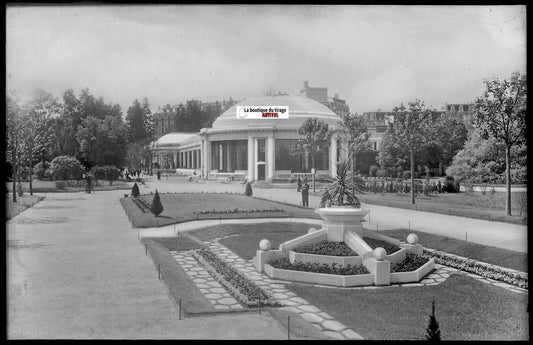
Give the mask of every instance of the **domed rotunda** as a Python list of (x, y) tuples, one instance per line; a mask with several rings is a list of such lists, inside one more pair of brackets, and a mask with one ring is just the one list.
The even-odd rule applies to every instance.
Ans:
[[(162, 149), (173, 150), (175, 165), (178, 169), (194, 169), (203, 177), (211, 178), (230, 177), (236, 180), (260, 181), (265, 180), (282, 179), (311, 173), (311, 159), (310, 154), (297, 146), (298, 139), (303, 137), (298, 134), (298, 130), (308, 118), (316, 118), (328, 124), (331, 130), (335, 130), (342, 119), (323, 104), (309, 98), (280, 95), (247, 99), (234, 105), (218, 117), (213, 123), (212, 128), (203, 128), (199, 134), (186, 136), (183, 141), (170, 146), (162, 144)], [(338, 137), (335, 133), (328, 144), (328, 149), (318, 152), (315, 157), (315, 167), (317, 175), (335, 176), (337, 168), (338, 154)], [(288, 107), (288, 116), (272, 117), (249, 117), (238, 116), (239, 107), (265, 108)], [(166, 142), (164, 136), (157, 141)]]

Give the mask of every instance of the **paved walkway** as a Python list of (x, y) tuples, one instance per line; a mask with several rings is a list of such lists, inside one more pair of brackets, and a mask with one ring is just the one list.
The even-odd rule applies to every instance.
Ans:
[(43, 201), (18, 215), (6, 223), (7, 251), (7, 339), (287, 339), (286, 330), (270, 316), (245, 313), (185, 318), (179, 321), (178, 309), (169, 296), (164, 281), (159, 279), (152, 259), (144, 255), (144, 250), (117, 199), (124, 191), (87, 193), (49, 193)]
[[(363, 208), (371, 211), (366, 218), (368, 228), (382, 230), (404, 228), (410, 228), (418, 231), (436, 234), (486, 245), (522, 252), (527, 252), (527, 226), (522, 225), (491, 221), (397, 208), (368, 204), (363, 204)], [(244, 193), (244, 185), (235, 182), (231, 184), (208, 182), (187, 182), (181, 177), (171, 177), (158, 180), (154, 177), (147, 176), (148, 185), (141, 187), (141, 193), (148, 193), (157, 189), (162, 193), (169, 192), (226, 192)], [(267, 199), (299, 205), (301, 204), (301, 194), (292, 189), (269, 189), (253, 188), (253, 195)], [(310, 196), (309, 204), (311, 208), (317, 208), (320, 201), (319, 196)]]

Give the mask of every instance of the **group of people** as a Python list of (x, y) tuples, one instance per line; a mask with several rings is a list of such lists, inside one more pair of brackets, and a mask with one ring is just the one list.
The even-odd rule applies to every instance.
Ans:
[[(141, 169), (131, 169), (125, 168), (124, 173), (125, 178), (129, 181), (131, 181), (131, 178), (132, 177), (136, 177), (139, 178), (141, 173)], [(131, 175), (131, 177), (129, 176)]]

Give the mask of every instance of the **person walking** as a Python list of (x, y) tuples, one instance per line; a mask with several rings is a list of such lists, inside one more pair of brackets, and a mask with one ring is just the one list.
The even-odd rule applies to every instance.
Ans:
[(157, 179), (160, 180), (161, 176), (161, 174), (159, 170), (157, 172)]
[(308, 207), (309, 205), (309, 186), (306, 180), (302, 187), (301, 194), (302, 192), (302, 205)]

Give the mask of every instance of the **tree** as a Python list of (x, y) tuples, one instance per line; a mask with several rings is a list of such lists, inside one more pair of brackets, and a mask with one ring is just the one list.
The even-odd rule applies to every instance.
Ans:
[(130, 143), (134, 143), (147, 137), (146, 122), (145, 115), (143, 109), (137, 99), (135, 99), (132, 106), (127, 110), (126, 120), (126, 124), (128, 131), (128, 138)]
[(75, 157), (69, 156), (58, 156), (52, 160), (51, 165), (52, 175), (54, 179), (59, 180), (77, 179), (81, 179), (84, 170), (83, 169), (79, 161)]
[(102, 119), (91, 117), (86, 117), (82, 122), (76, 136), (80, 146), (80, 150), (83, 158), (87, 161), (89, 166), (103, 166), (108, 165), (123, 166), (127, 151), (127, 130), (121, 119), (113, 116), (107, 116)]
[(433, 299), (432, 304), (432, 313), (430, 316), (429, 322), (426, 331), (426, 340), (433, 341), (440, 341), (441, 339), (441, 333), (439, 328), (439, 324), (435, 317), (435, 302)]
[(156, 188), (155, 194), (152, 201), (151, 208), (150, 208), (152, 213), (157, 217), (162, 213), (164, 209), (159, 196), (157, 189)]
[(484, 80), (486, 88), (482, 96), (478, 97), (475, 102), (473, 119), (474, 127), (479, 128), (484, 139), (492, 137), (501, 142), (505, 145), (505, 157), (507, 194), (506, 197), (506, 215), (511, 215), (511, 148), (516, 145), (525, 144), (526, 140), (525, 134), (526, 130), (527, 94), (527, 81), (526, 74), (522, 75), (518, 72), (514, 72), (509, 80), (505, 79), (501, 81), (497, 78), (490, 80)]
[(407, 148), (409, 152), (410, 162), (411, 196), (412, 204), (415, 204), (414, 183), (414, 167), (415, 151), (425, 143), (427, 142), (430, 136), (429, 127), (432, 120), (432, 111), (426, 108), (424, 102), (416, 100), (413, 102), (408, 102), (408, 109), (402, 104), (394, 108), (387, 132), (396, 148)]
[(245, 195), (248, 196), (252, 196), (253, 192), (252, 190), (251, 183), (249, 182), (247, 182), (245, 189)]
[(315, 170), (315, 160), (317, 153), (329, 147), (329, 141), (332, 134), (327, 123), (316, 118), (308, 118), (301, 126), (298, 130), (298, 134), (305, 137), (298, 140), (298, 147), (305, 150), (311, 156), (311, 168)]
[(105, 165), (107, 166), (98, 166), (91, 168), (91, 172), (97, 180), (98, 179), (105, 180), (109, 181), (109, 185), (112, 185), (112, 182), (116, 180), (120, 177), (121, 172), (119, 168), (109, 165)]
[(32, 98), (26, 105), (23, 114), (22, 120), (24, 124), (21, 128), (22, 150), (24, 157), (25, 165), (28, 170), (30, 196), (33, 195), (32, 180), (34, 163), (35, 159), (41, 158), (41, 162), (45, 162), (45, 154), (51, 145), (51, 140), (52, 136), (49, 127), (51, 117), (59, 113), (59, 107), (55, 98), (49, 93), (43, 90), (38, 89), (33, 91)]
[(21, 144), (21, 132), (20, 130), (23, 125), (21, 118), (22, 109), (13, 95), (8, 94), (6, 98), (7, 112), (6, 116), (7, 142), (7, 156), (12, 167), (12, 186), (13, 202), (17, 202), (16, 195), (16, 183), (18, 179), (18, 173), (20, 161), (19, 157), (21, 150), (20, 146)]

